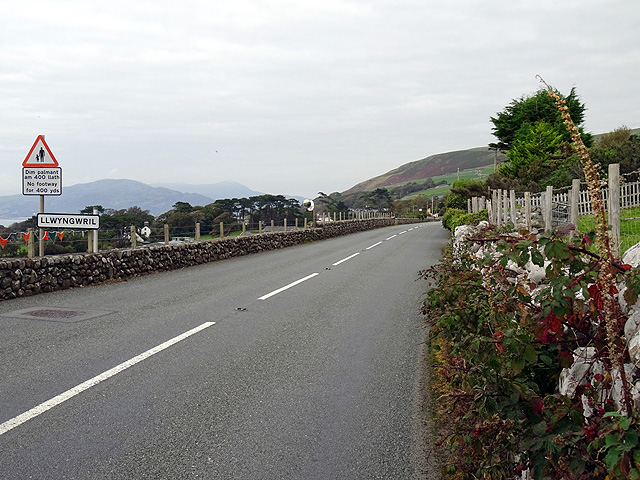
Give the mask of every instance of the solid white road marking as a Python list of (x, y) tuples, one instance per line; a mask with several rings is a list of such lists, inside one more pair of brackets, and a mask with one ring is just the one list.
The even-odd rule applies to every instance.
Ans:
[(165, 349), (215, 324), (215, 322), (205, 322), (205, 323), (157, 346), (96, 376), (45, 402), (12, 419), (0, 424), (0, 435), (1, 435), (26, 422), (64, 402), (84, 391), (96, 385)]
[(366, 250), (369, 250), (383, 243), (382, 242), (381, 240), (380, 242), (378, 242), (366, 248)]
[(353, 258), (356, 256), (357, 256), (361, 253), (358, 252), (337, 262), (332, 264), (334, 266), (336, 266)]
[(297, 285), (318, 275), (320, 275), (318, 273), (314, 273), (310, 275), (294, 282), (276, 290), (263, 296), (258, 298), (258, 300), (265, 300), (292, 287)]

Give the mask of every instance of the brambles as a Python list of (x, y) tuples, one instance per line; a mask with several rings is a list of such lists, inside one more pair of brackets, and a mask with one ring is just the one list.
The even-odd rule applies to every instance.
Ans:
[[(428, 293), (424, 309), (429, 326), (436, 381), (434, 387), (439, 397), (442, 444), (450, 449), (449, 462), (445, 470), (455, 478), (515, 478), (527, 470), (535, 478), (568, 479), (605, 478), (640, 478), (640, 458), (636, 458), (639, 419), (637, 410), (632, 408), (626, 416), (616, 415), (626, 403), (614, 388), (616, 369), (610, 358), (608, 332), (602, 320), (602, 293), (598, 281), (603, 260), (585, 248), (587, 238), (577, 238), (572, 242), (553, 235), (540, 238), (530, 235), (502, 234), (487, 229), (475, 232), (465, 253), (456, 245), (457, 256), (451, 256), (429, 273), (438, 285)], [(628, 282), (626, 297), (631, 300), (640, 293), (637, 269), (626, 270), (610, 264), (619, 280)], [(545, 280), (534, 281), (530, 271), (544, 268)], [(622, 337), (623, 322), (617, 322), (617, 336)]]

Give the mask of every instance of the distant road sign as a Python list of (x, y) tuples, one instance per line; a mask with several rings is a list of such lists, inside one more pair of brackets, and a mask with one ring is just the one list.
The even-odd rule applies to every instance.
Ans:
[(66, 214), (46, 213), (39, 213), (37, 216), (37, 223), (38, 228), (81, 229), (90, 229), (95, 230), (99, 229), (99, 215)]
[(39, 135), (30, 150), (22, 164), (23, 167), (39, 168), (58, 167), (59, 165), (53, 154), (44, 139), (44, 135)]
[(30, 168), (23, 168), (23, 195), (62, 195), (62, 170), (60, 167), (46, 168)]

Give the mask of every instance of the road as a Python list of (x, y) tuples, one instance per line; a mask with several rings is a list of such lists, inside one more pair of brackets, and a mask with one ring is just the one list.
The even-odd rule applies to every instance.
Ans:
[(419, 348), (425, 336), (418, 309), (427, 283), (418, 279), (418, 271), (438, 261), (448, 235), (439, 223), (384, 228), (301, 246), (152, 275), (123, 282), (0, 302), (0, 479), (421, 479), (417, 388)]

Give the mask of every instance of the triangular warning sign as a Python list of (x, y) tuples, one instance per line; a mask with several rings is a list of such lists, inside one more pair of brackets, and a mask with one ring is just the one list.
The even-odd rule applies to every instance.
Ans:
[(58, 167), (59, 165), (44, 139), (44, 135), (39, 135), (30, 150), (22, 165), (24, 167)]

